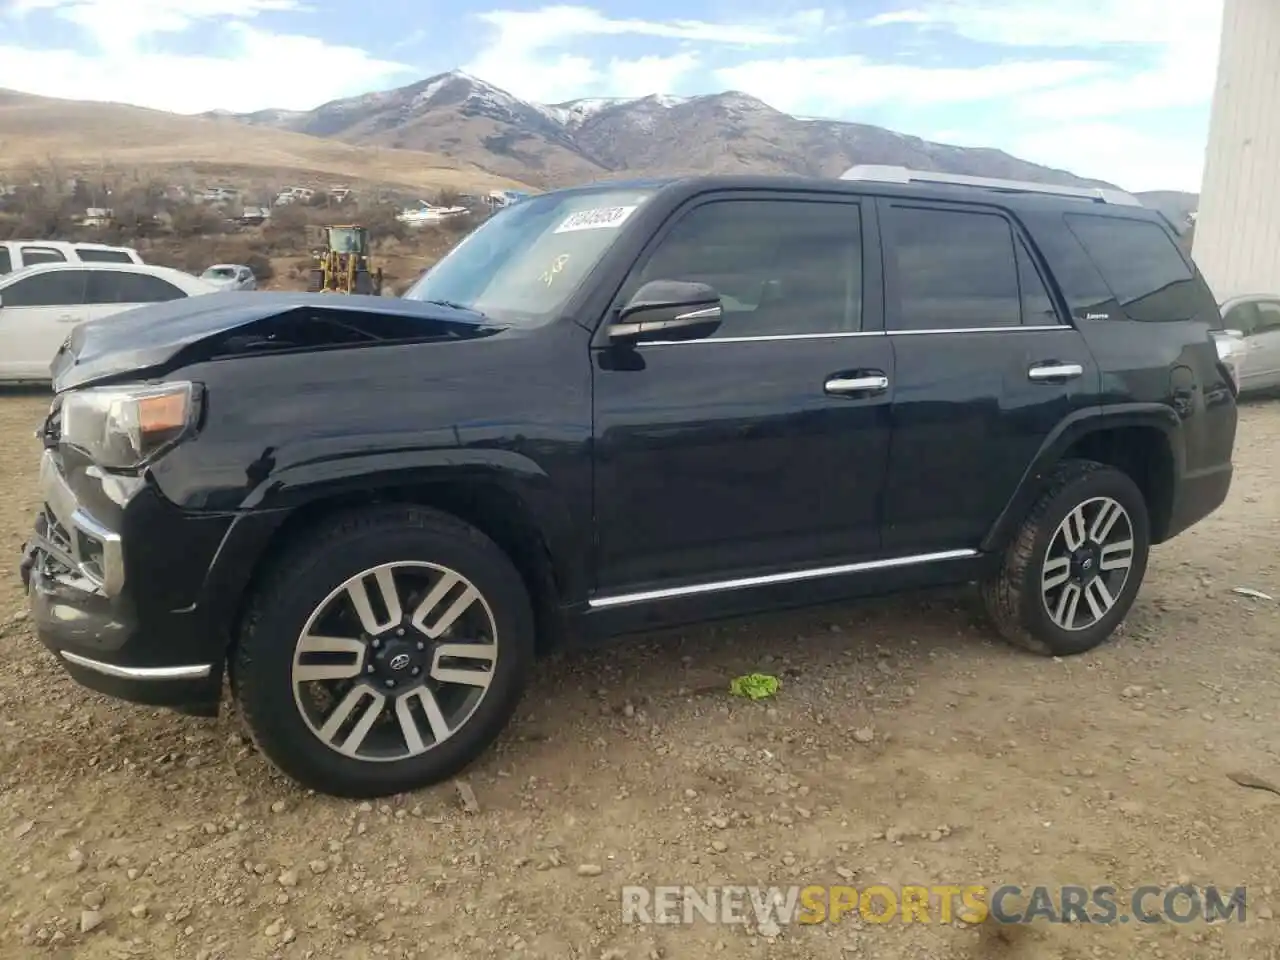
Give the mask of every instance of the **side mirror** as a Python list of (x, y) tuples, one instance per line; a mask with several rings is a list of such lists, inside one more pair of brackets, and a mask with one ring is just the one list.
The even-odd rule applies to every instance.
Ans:
[(631, 298), (608, 329), (611, 342), (627, 344), (664, 340), (692, 340), (709, 336), (721, 325), (723, 309), (720, 297), (712, 287), (702, 283), (664, 280), (654, 280), (643, 285)]

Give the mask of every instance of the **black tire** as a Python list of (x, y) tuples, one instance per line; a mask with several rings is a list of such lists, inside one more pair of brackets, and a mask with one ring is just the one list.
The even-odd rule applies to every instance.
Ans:
[(324, 271), (319, 269), (314, 269), (309, 272), (307, 292), (319, 292), (323, 289), (324, 283)]
[[(419, 789), (452, 777), (486, 751), (507, 724), (517, 706), (535, 656), (534, 620), (529, 596), (521, 576), (501, 549), (477, 529), (437, 510), (413, 506), (388, 506), (341, 514), (286, 549), (258, 581), (241, 625), (230, 674), (234, 698), (258, 749), (284, 774), (317, 792), (344, 797), (378, 797)], [(449, 737), (413, 757), (378, 761), (346, 756), (320, 739), (296, 700), (293, 681), (294, 651), (312, 614), (336, 588), (362, 571), (397, 562), (429, 562), (457, 572), (478, 590), (494, 626), (498, 647), (488, 686), (471, 713)]]
[(353, 293), (361, 295), (372, 295), (374, 292), (374, 284), (373, 279), (367, 270), (360, 270), (355, 276)]
[[(984, 604), (1000, 635), (1011, 644), (1042, 656), (1068, 656), (1083, 653), (1105, 642), (1127, 615), (1138, 593), (1145, 574), (1150, 546), (1149, 514), (1142, 492), (1128, 475), (1112, 467), (1092, 461), (1070, 459), (1058, 465), (1042, 493), (1006, 549), (1000, 569), (980, 586)], [(1054, 621), (1041, 585), (1048, 553), (1059, 527), (1078, 506), (1103, 497), (1113, 500), (1126, 510), (1132, 532), (1132, 556), (1123, 585), (1114, 596), (1114, 605), (1084, 629), (1067, 630)]]

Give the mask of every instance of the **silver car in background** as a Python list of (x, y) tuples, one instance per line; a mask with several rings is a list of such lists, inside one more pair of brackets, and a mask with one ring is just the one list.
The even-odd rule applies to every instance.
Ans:
[(1280, 294), (1254, 294), (1235, 297), (1223, 303), (1221, 307), (1225, 327), (1234, 342), (1224, 350), (1224, 345), (1220, 344), (1220, 352), (1234, 370), (1241, 394), (1245, 394), (1280, 389)]
[(248, 266), (241, 264), (215, 264), (206, 269), (200, 278), (225, 290), (256, 290), (257, 286), (255, 274)]

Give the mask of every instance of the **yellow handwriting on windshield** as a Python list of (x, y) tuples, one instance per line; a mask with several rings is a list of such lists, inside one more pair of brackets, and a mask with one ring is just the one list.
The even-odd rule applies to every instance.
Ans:
[(553, 284), (557, 275), (561, 273), (570, 258), (569, 254), (565, 253), (556, 257), (549, 269), (541, 274), (540, 279), (543, 283), (549, 287)]

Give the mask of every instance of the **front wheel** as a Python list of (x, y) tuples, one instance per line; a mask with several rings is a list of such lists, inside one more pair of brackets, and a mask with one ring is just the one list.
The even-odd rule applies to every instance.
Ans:
[(1128, 475), (1112, 467), (1091, 461), (1072, 460), (1061, 463), (1008, 547), (999, 571), (981, 585), (984, 603), (1000, 634), (1008, 641), (1027, 650), (1047, 656), (1065, 656), (1087, 652), (1107, 640), (1130, 610), (1144, 578), (1150, 546), (1149, 516), (1143, 494)]
[(448, 515), (421, 507), (386, 507), (342, 516), (283, 554), (258, 586), (242, 626), (231, 675), (235, 697), (255, 742), (272, 763), (303, 786), (338, 797), (376, 797), (414, 790), (449, 778), (481, 755), (497, 737), (515, 710), (533, 659), (534, 635), (532, 608), (522, 578), (503, 552), (479, 531)]

